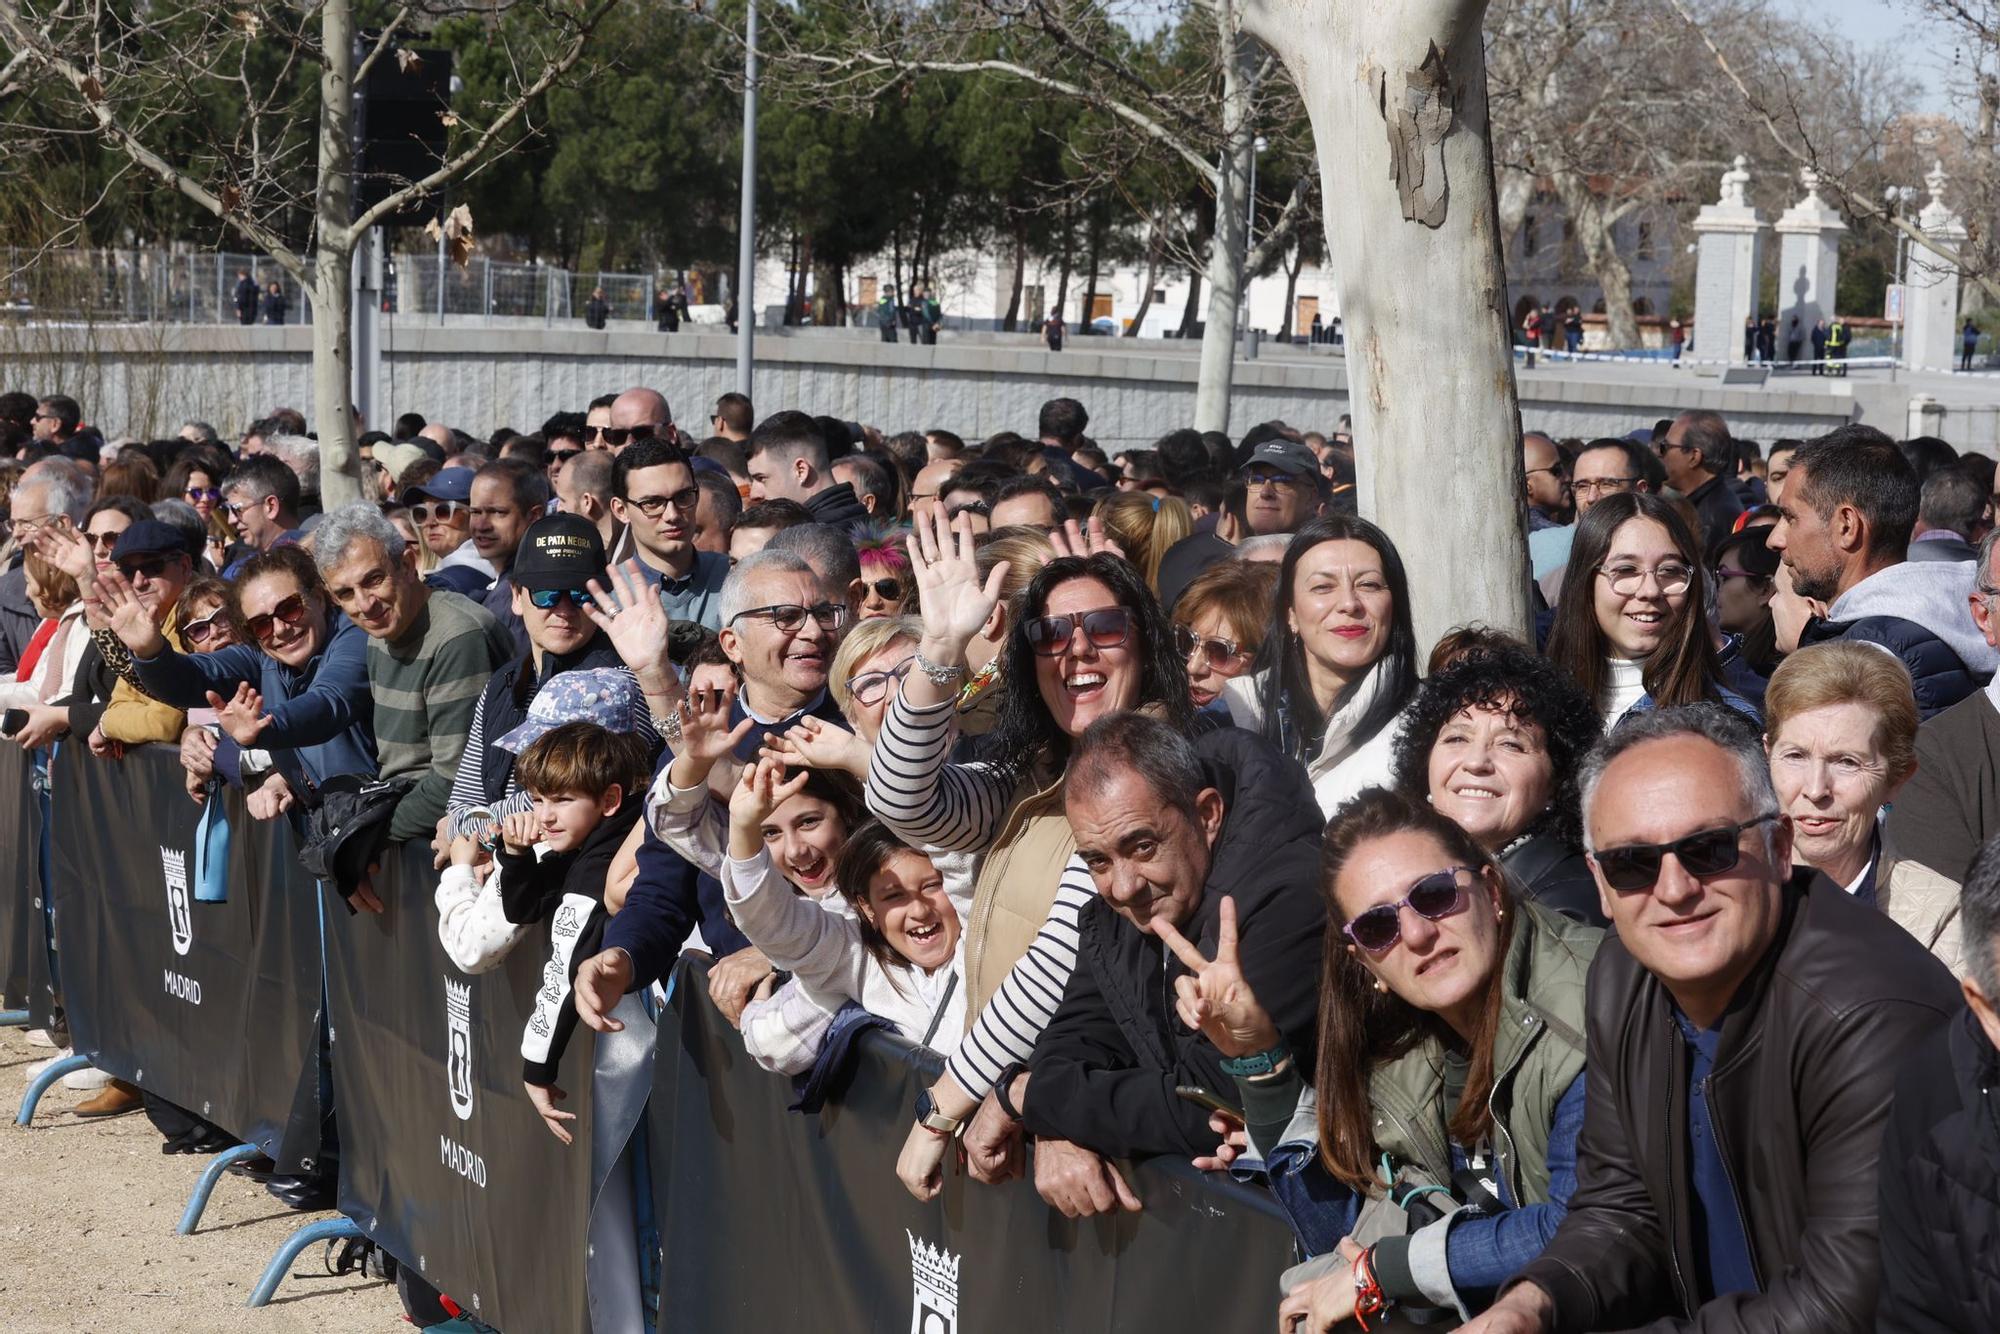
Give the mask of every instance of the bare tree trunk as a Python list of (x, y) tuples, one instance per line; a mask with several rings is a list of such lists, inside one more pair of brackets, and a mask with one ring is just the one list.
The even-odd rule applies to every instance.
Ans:
[(322, 501), (327, 510), (361, 499), (360, 471), (353, 427), (351, 320), (352, 316), (352, 89), (354, 33), (350, 0), (326, 0), (322, 13), (323, 68), (321, 73), (316, 244), (312, 268), (314, 420), (320, 448)]
[(1567, 172), (1558, 173), (1554, 181), (1568, 218), (1572, 221), (1587, 264), (1603, 290), (1609, 344), (1613, 351), (1639, 347), (1638, 324), (1632, 308), (1630, 269), (1617, 249), (1613, 228), (1615, 214), (1589, 190), (1586, 183)]
[(1198, 271), (1190, 270), (1188, 292), (1179, 329), (1180, 335), (1184, 340), (1192, 335), (1196, 325), (1202, 287), (1202, 274)]
[(1010, 296), (1003, 320), (1002, 331), (1013, 332), (1018, 328), (1020, 305), (1024, 285), (1026, 254), (1026, 225), (1016, 222), (1014, 239), (1014, 258)]
[(1286, 265), (1287, 283), (1285, 299), (1278, 335), (1279, 342), (1289, 342), (1293, 335), (1297, 285), (1304, 261), (1304, 245), (1296, 246), (1291, 262)]
[(1131, 323), (1124, 332), (1125, 337), (1137, 337), (1153, 302), (1160, 260), (1160, 238), (1157, 219), (1149, 221), (1147, 263), (1142, 284), (1139, 306)]
[[(1421, 644), (1428, 645), (1450, 626), (1477, 621), (1524, 636), (1530, 625), (1519, 413), (1510, 358), (1480, 28), (1486, 0), (1409, 0), (1365, 7), (1312, 0), (1247, 0), (1245, 25), (1285, 61), (1312, 121), (1324, 184), (1344, 189), (1342, 226), (1328, 230), (1327, 243), (1347, 331), (1361, 508), (1395, 539), (1409, 566), (1412, 607)], [(1452, 477), (1450, 514), (1440, 514), (1436, 478)], [(1422, 284), (1384, 281), (1384, 275), (1419, 275)]]
[(1102, 227), (1095, 222), (1089, 222), (1088, 277), (1078, 329), (1079, 335), (1086, 335), (1092, 332), (1094, 306), (1104, 232)]
[(1236, 326), (1242, 295), (1247, 238), (1245, 212), (1248, 176), (1254, 151), (1251, 114), (1250, 44), (1230, 25), (1231, 4), (1217, 5), (1221, 38), (1232, 55), (1221, 62), (1221, 125), (1224, 145), (1215, 195), (1215, 220), (1209, 245), (1207, 315), (1202, 337), (1193, 425), (1196, 430), (1227, 432), (1236, 348)]
[(1073, 237), (1069, 208), (1065, 205), (1063, 216), (1063, 240), (1060, 264), (1058, 289), (1054, 303), (1049, 309), (1060, 317), (1065, 308), (1072, 265)]

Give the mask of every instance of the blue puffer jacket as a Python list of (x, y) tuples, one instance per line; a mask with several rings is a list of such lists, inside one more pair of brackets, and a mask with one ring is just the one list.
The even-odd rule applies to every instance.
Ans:
[(1841, 622), (1813, 619), (1801, 634), (1801, 646), (1843, 640), (1874, 643), (1894, 654), (1909, 671), (1921, 719), (1926, 720), (1979, 690), (1992, 675), (1973, 672), (1949, 644), (1921, 624), (1900, 617), (1879, 615)]
[(2000, 659), (1972, 621), (1968, 599), (1974, 587), (1975, 562), (1903, 561), (1879, 570), (1852, 586), (1830, 605), (1826, 619), (1809, 622), (1801, 637), (1802, 646), (1843, 639), (1877, 644), (1894, 654), (1909, 669), (1921, 717), (1926, 720), (1973, 693), (1991, 679)]

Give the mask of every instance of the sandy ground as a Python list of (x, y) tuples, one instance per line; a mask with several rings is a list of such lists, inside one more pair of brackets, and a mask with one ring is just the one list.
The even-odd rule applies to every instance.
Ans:
[(257, 1334), (377, 1334), (408, 1330), (392, 1285), (326, 1274), (318, 1245), (300, 1255), (271, 1305), (252, 1311), (243, 1302), (283, 1238), (306, 1222), (333, 1216), (295, 1214), (245, 1178), (226, 1173), (217, 1185), (197, 1234), (181, 1238), (173, 1230), (207, 1158), (160, 1154), (161, 1138), (142, 1113), (96, 1121), (78, 1120), (70, 1109), (92, 1095), (55, 1087), (43, 1098), (31, 1128), (13, 1125), (25, 1084), (23, 1067), (52, 1053), (29, 1045), (20, 1029), (0, 1029), (0, 1254), (0, 1332), (163, 1330)]

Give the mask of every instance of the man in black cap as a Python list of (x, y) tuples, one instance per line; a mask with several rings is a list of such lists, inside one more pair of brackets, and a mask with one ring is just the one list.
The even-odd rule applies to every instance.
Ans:
[[(1322, 511), (1325, 499), (1319, 461), (1308, 444), (1276, 435), (1255, 444), (1237, 470), (1236, 479), (1244, 487), (1241, 529), (1233, 533), (1222, 531), (1239, 525), (1219, 521), (1215, 532), (1195, 534), (1171, 546), (1161, 560), (1158, 588), (1164, 605), (1170, 608), (1182, 589), (1206, 568), (1233, 554), (1234, 544), (1244, 537), (1292, 533)], [(1237, 508), (1233, 496), (1230, 504), (1231, 518)]]

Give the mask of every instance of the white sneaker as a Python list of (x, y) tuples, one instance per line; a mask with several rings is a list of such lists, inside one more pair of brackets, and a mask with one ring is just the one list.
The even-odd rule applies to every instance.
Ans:
[(90, 1091), (101, 1090), (111, 1083), (113, 1077), (106, 1073), (93, 1067), (87, 1067), (69, 1073), (63, 1076), (62, 1083), (66, 1089), (81, 1091)]
[(25, 1030), (25, 1039), (30, 1046), (52, 1049), (57, 1046), (52, 1036), (47, 1030), (39, 1028)]
[(45, 1071), (48, 1067), (73, 1054), (73, 1049), (66, 1047), (57, 1051), (54, 1055), (37, 1062), (31, 1063), (23, 1069), (26, 1081), (31, 1082)]

